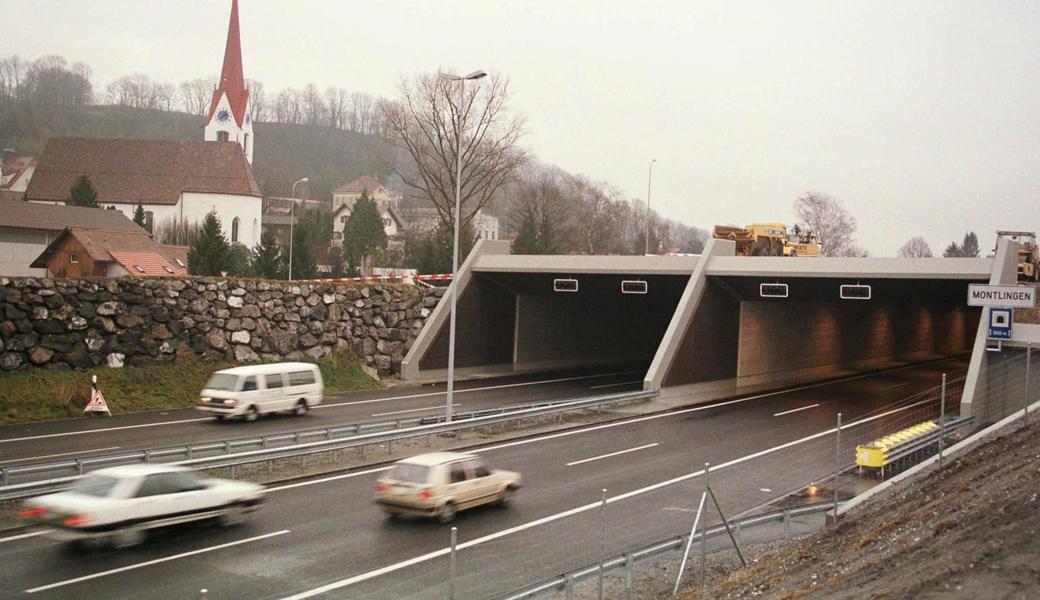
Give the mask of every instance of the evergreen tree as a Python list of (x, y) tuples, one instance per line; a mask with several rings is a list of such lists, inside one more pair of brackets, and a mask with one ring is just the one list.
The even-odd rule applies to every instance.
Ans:
[(66, 201), (66, 205), (73, 206), (79, 206), (96, 208), (100, 208), (97, 198), (97, 193), (88, 175), (81, 174), (70, 189), (70, 196)]
[(227, 271), (229, 275), (242, 276), (250, 277), (254, 275), (250, 251), (244, 244), (238, 243), (233, 243), (229, 245), (228, 256)]
[(362, 264), (363, 259), (377, 249), (385, 249), (388, 243), (376, 203), (370, 198), (365, 190), (352, 209), (349, 217), (345, 225), (343, 245), (351, 271), (355, 269)]
[(292, 238), (292, 267), (291, 272), (293, 280), (300, 279), (312, 279), (317, 277), (317, 266), (311, 250), (311, 245), (312, 235), (308, 227), (304, 226), (294, 227)]
[(978, 238), (974, 232), (967, 232), (965, 236), (960, 248), (961, 252), (961, 256), (968, 257), (978, 257), (980, 250)]
[(278, 244), (274, 231), (268, 228), (263, 230), (259, 244), (254, 247), (252, 254), (252, 265), (254, 273), (257, 277), (269, 279), (282, 279), (285, 259)]
[(146, 219), (142, 204), (139, 202), (134, 212), (133, 222), (143, 228), (147, 227), (146, 226)]
[(190, 274), (199, 275), (220, 276), (222, 272), (228, 272), (232, 266), (229, 259), (229, 245), (222, 231), (220, 221), (215, 212), (212, 211), (206, 215), (201, 231), (188, 253), (188, 269)]
[(961, 247), (955, 242), (951, 242), (946, 248), (943, 253), (943, 256), (948, 258), (951, 257), (961, 257), (963, 256)]
[[(423, 241), (420, 249), (417, 267), (420, 274), (431, 274), (450, 273), (452, 268), (452, 250), (454, 242), (454, 230), (446, 224), (440, 224), (432, 234)], [(464, 222), (459, 234), (460, 248), (458, 259), (460, 268), (475, 244), (476, 238), (471, 224)]]

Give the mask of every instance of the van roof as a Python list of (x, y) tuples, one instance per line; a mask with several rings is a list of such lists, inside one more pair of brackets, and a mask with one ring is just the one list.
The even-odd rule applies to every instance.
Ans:
[(281, 363), (274, 363), (251, 365), (237, 367), (215, 371), (219, 373), (234, 375), (253, 375), (277, 372), (284, 372), (294, 370), (309, 370), (317, 368), (316, 364), (301, 362), (285, 362)]

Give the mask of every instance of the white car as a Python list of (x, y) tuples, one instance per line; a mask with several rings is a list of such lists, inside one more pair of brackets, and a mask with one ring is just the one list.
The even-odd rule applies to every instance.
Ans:
[(78, 479), (71, 489), (31, 499), (25, 502), (21, 515), (30, 523), (45, 526), (48, 537), (71, 542), (106, 541), (117, 547), (128, 547), (140, 543), (148, 530), (204, 519), (215, 519), (226, 526), (239, 524), (262, 505), (266, 491), (264, 487), (254, 483), (208, 478), (184, 467), (155, 465), (132, 465), (100, 469)]
[(516, 490), (523, 484), (520, 473), (490, 468), (479, 455), (469, 453), (447, 452), (434, 452), (398, 461), (376, 481), (373, 499), (390, 518), (403, 515), (436, 517), (442, 524), (452, 521), (458, 511), (489, 503), (508, 504)]
[(205, 385), (196, 408), (201, 411), (212, 414), (219, 420), (231, 417), (240, 417), (247, 421), (254, 421), (261, 415), (277, 412), (291, 412), (299, 416), (305, 415), (309, 409), (322, 403), (323, 397), (323, 382), (319, 366), (308, 363), (275, 363), (237, 367), (214, 372)]

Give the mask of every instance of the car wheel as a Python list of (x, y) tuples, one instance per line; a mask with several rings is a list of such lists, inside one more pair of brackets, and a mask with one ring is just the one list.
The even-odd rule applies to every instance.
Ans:
[(216, 422), (221, 422), (225, 420), (225, 415), (219, 414), (214, 416)]
[(245, 421), (249, 422), (253, 422), (257, 420), (259, 416), (259, 412), (255, 406), (250, 406), (247, 410), (244, 416)]
[(118, 549), (130, 548), (139, 544), (145, 539), (145, 531), (139, 528), (131, 527), (117, 532), (111, 537), (110, 542), (112, 547)]
[(389, 510), (385, 510), (384, 513), (387, 520), (392, 521), (396, 521), (400, 514), (395, 511)]
[(243, 524), (248, 518), (250, 513), (245, 505), (240, 504), (231, 508), (219, 516), (218, 519), (219, 524), (224, 527), (233, 527)]
[(497, 502), (498, 506), (507, 506), (511, 503), (516, 490), (513, 486), (506, 486), (502, 491)]
[(443, 506), (437, 520), (442, 523), (451, 523), (457, 514), (455, 504), (449, 501)]
[(300, 399), (296, 405), (294, 409), (294, 414), (297, 416), (304, 416), (308, 411), (308, 406), (306, 400)]

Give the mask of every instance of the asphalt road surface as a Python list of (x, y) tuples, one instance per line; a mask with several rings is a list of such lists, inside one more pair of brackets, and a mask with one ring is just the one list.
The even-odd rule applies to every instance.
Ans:
[[(961, 358), (664, 413), (495, 444), (476, 449), (494, 466), (522, 472), (526, 483), (510, 506), (480, 508), (460, 514), (455, 524), (459, 537), (456, 598), (487, 598), (597, 560), (601, 550), (608, 555), (688, 530), (704, 483), (701, 468), (710, 461), (712, 487), (728, 515), (746, 510), (828, 472), (834, 465), (834, 414), (842, 411), (846, 424), (865, 418), (872, 421), (849, 428), (876, 426), (890, 406), (937, 384), (942, 371), (954, 378), (966, 371), (966, 359)], [(156, 535), (134, 549), (76, 554), (45, 538), (23, 532), (0, 537), (4, 597), (83, 598), (198, 598), (204, 588), (208, 598), (445, 598), (447, 593), (449, 526), (417, 519), (387, 520), (371, 502), (371, 491), (379, 469), (368, 469), (271, 488), (268, 505), (247, 525), (226, 530), (199, 526)]]
[[(88, 457), (125, 451), (164, 447), (367, 422), (391, 421), (400, 418), (443, 414), (445, 410), (445, 385), (409, 386), (332, 395), (303, 418), (286, 415), (269, 415), (252, 424), (234, 420), (222, 422), (193, 409), (171, 410), (5, 426), (0, 429), (0, 466)], [(579, 398), (640, 389), (643, 370), (628, 367), (609, 371), (585, 371), (519, 376), (464, 382), (456, 385), (454, 403), (459, 412), (491, 408)]]

